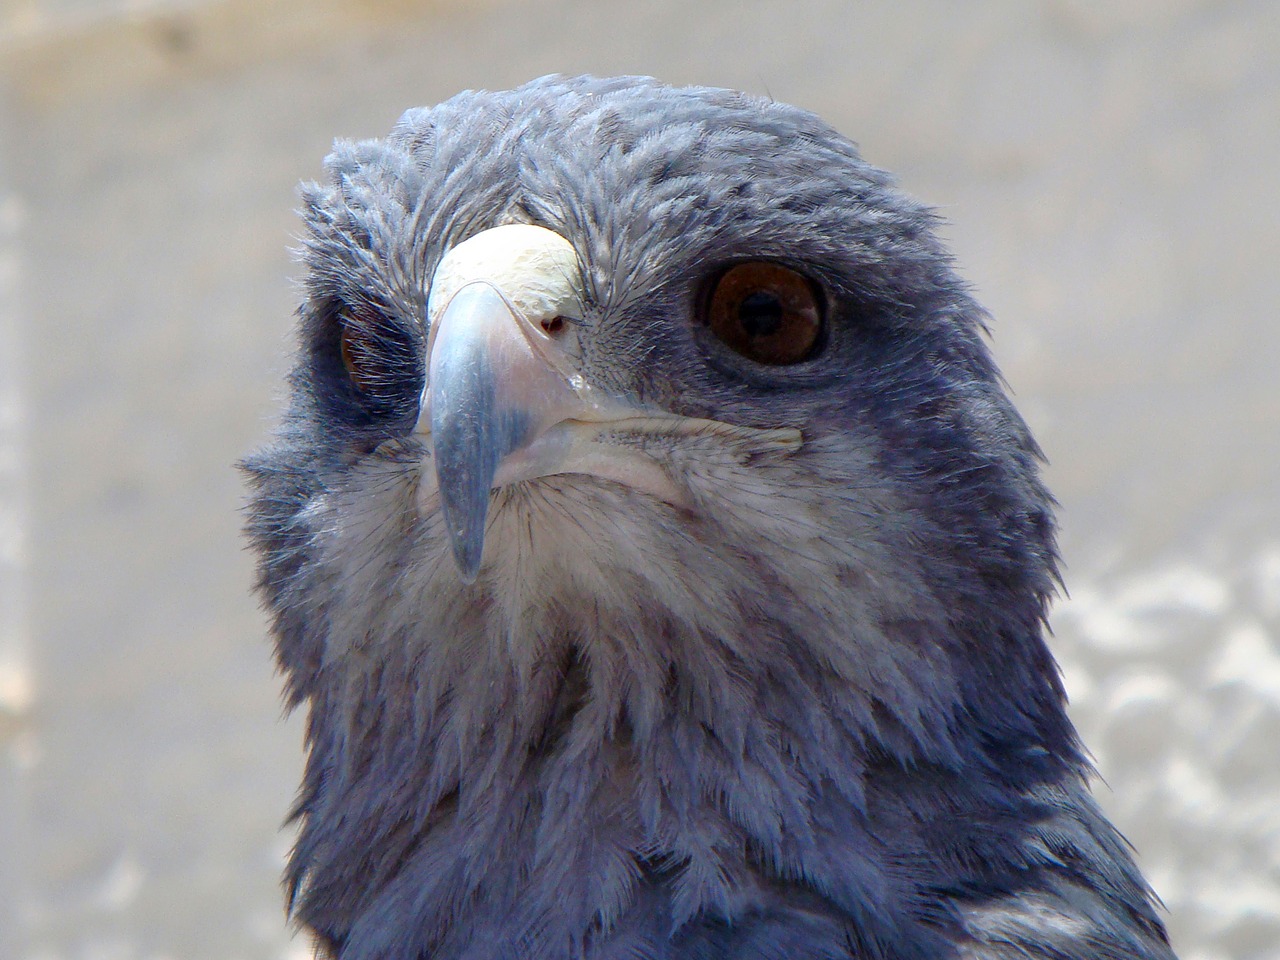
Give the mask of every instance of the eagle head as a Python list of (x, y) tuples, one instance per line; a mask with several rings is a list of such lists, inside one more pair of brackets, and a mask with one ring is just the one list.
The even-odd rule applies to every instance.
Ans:
[(303, 187), (305, 291), (289, 406), (272, 445), (246, 462), (253, 489), (249, 526), (290, 701), (307, 707), (308, 765), (295, 815), (301, 827), (288, 872), (292, 908), (326, 953), (343, 958), (680, 958), (1171, 957), (1147, 887), (1085, 787), (1089, 768), (1065, 714), (1063, 690), (1042, 634), (1056, 578), (1053, 513), (1033, 439), (1006, 396), (983, 339), (984, 319), (935, 234), (935, 219), (820, 119), (790, 106), (725, 90), (668, 87), (651, 80), (547, 77), (507, 93), (471, 92), (405, 115), (387, 139), (336, 145), (324, 182)]

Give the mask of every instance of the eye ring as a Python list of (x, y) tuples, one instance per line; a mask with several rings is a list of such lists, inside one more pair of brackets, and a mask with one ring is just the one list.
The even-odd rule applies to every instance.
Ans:
[(704, 321), (715, 336), (736, 353), (754, 362), (770, 366), (792, 365), (811, 358), (821, 346), (825, 320), (822, 296), (816, 284), (806, 276), (779, 263), (768, 261), (748, 261), (731, 266), (717, 278), (706, 301)]

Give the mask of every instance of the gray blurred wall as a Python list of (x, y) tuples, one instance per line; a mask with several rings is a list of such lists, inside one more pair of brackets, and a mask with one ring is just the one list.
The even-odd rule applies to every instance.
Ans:
[(963, 270), (994, 315), (994, 351), (1051, 460), (1049, 479), (1061, 500), (1068, 589), (1052, 620), (1076, 719), (1107, 780), (1098, 795), (1139, 849), (1184, 958), (1280, 958), (1280, 75), (1280, 5), (1272, 0), (976, 0), (972, 2), (553, 2), (141, 2), (9, 0), (0, 11), (0, 958), (19, 960), (246, 960), (305, 957), (308, 944), (287, 932), (276, 878), (291, 837), (278, 827), (293, 793), (301, 758), (299, 719), (283, 720), (263, 619), (249, 591), (253, 571), (238, 539), (241, 488), (231, 462), (265, 438), (280, 397), (294, 298), (289, 255), (297, 179), (315, 176), (334, 136), (381, 136), (403, 110), (472, 86), (504, 87), (547, 72), (641, 73), (762, 92), (819, 111), (943, 213)]

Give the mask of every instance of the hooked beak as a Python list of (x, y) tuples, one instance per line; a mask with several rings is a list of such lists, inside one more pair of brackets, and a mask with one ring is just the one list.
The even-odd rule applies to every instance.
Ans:
[(560, 372), (546, 355), (556, 344), (531, 342), (530, 325), (494, 285), (477, 280), (460, 289), (438, 318), (430, 353), (424, 411), (429, 419), (441, 506), (459, 571), (467, 582), (473, 581), (480, 564), (490, 489), (496, 485), (562, 472), (572, 448), (572, 430), (553, 430), (559, 424), (601, 422), (627, 416), (631, 410), (596, 400), (590, 387), (579, 379), (577, 384)]
[(422, 400), (418, 432), (431, 434), (441, 508), (460, 575), (465, 582), (473, 581), (480, 567), (490, 493), (493, 486), (563, 472), (590, 471), (585, 449), (604, 424), (636, 415), (636, 408), (603, 396), (577, 372), (569, 343), (578, 333), (570, 328), (583, 315), (580, 273), (573, 248), (562, 237), (541, 227), (510, 225), (487, 230), (452, 249), (435, 272), (429, 306), (428, 380)]
[(509, 384), (494, 370), (501, 358), (527, 360), (527, 345), (521, 344), (515, 317), (499, 292), (487, 283), (476, 282), (460, 290), (437, 321), (441, 326), (430, 355), (425, 410), (429, 411), (441, 505), (456, 562), (464, 580), (473, 581), (480, 564), (490, 489), (502, 460), (528, 443), (533, 431), (533, 417), (525, 405), (511, 403)]
[(433, 276), (428, 305), (428, 380), (422, 396), (417, 434), (430, 437), (441, 509), (460, 578), (473, 583), (481, 565), (490, 495), (493, 487), (559, 474), (587, 474), (614, 481), (668, 503), (687, 507), (684, 493), (660, 462), (644, 450), (644, 442), (618, 442), (621, 436), (711, 435), (775, 449), (794, 450), (800, 446), (800, 432), (793, 429), (756, 429), (647, 409), (602, 391), (587, 379), (578, 358), (585, 311), (581, 275), (576, 254), (568, 241), (548, 229), (529, 225), (508, 225), (485, 230), (448, 251)]

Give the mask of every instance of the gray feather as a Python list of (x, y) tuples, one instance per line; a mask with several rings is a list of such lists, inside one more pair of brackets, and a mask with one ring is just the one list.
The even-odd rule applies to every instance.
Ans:
[[(505, 93), (472, 92), (405, 116), (387, 140), (335, 146), (324, 183), (304, 187), (306, 291), (291, 403), (274, 444), (245, 464), (255, 492), (248, 523), (291, 703), (307, 708), (308, 767), (294, 815), (301, 829), (288, 872), (294, 916), (342, 960), (385, 958), (1171, 958), (1152, 896), (1123, 843), (1088, 795), (1089, 767), (1065, 713), (1063, 689), (1042, 635), (1057, 576), (1051, 499), (1039, 479), (1039, 451), (1006, 397), (983, 339), (984, 318), (934, 235), (934, 218), (814, 115), (730, 91), (670, 88), (645, 79), (548, 78)], [(509, 221), (543, 224), (574, 242), (589, 289), (585, 362), (599, 384), (661, 410), (747, 426), (799, 428), (800, 449), (768, 452), (705, 435), (651, 451), (689, 494), (679, 510), (618, 484), (571, 473), (499, 489), (490, 503), (484, 563), (473, 585), (458, 580), (440, 513), (424, 509), (423, 449), (411, 432), (422, 387), (427, 284), (445, 251), (477, 231)], [(709, 270), (747, 257), (802, 265), (827, 292), (832, 331), (819, 361), (767, 372), (725, 357), (696, 322), (696, 302)], [(335, 346), (340, 323), (369, 324), (387, 372), (371, 395), (353, 395)]]

